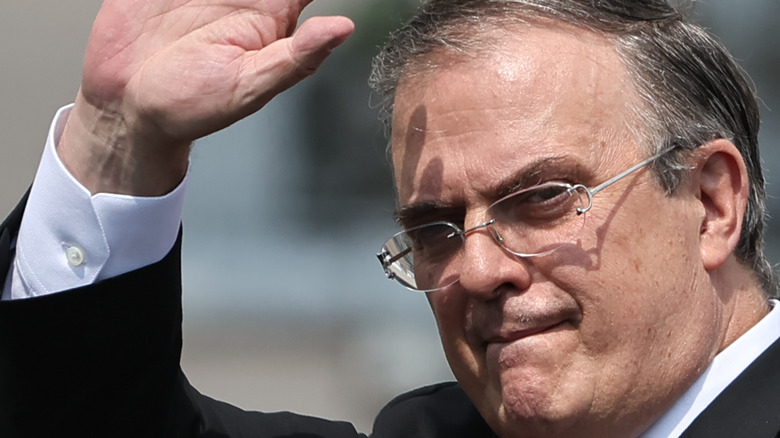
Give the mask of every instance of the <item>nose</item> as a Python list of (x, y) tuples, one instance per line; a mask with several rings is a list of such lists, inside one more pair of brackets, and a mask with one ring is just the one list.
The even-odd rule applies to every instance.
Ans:
[(464, 232), (465, 241), (461, 258), (461, 269), (459, 283), (460, 287), (468, 294), (478, 299), (485, 300), (493, 299), (503, 290), (526, 290), (530, 285), (531, 275), (527, 260), (516, 256), (505, 250), (498, 241), (498, 237), (489, 228), (493, 221), (488, 221), (471, 228)]

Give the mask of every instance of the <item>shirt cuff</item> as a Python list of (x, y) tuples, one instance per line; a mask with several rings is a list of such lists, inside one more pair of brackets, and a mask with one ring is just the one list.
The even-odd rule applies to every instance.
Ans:
[[(30, 193), (17, 240), (15, 265), (11, 271), (11, 299), (39, 296), (87, 285), (134, 270), (161, 260), (172, 248), (178, 235), (186, 189), (187, 177), (170, 193), (161, 197), (140, 197), (103, 193), (93, 195), (69, 173), (57, 155), (56, 148), (72, 105), (59, 109), (48, 133), (44, 152)], [(3, 297), (9, 298), (7, 289)]]

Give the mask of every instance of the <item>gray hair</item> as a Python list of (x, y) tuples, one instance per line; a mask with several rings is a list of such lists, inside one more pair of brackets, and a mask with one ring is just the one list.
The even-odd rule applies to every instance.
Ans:
[(436, 67), (432, 54), (448, 52), (471, 56), (485, 49), (484, 31), (534, 21), (556, 21), (601, 34), (615, 45), (632, 80), (642, 103), (633, 109), (651, 153), (657, 153), (672, 148), (676, 151), (657, 160), (653, 167), (663, 188), (671, 195), (685, 177), (687, 153), (700, 145), (719, 138), (731, 140), (740, 151), (747, 167), (750, 192), (740, 237), (735, 253), (740, 261), (751, 268), (767, 295), (776, 296), (778, 277), (763, 251), (763, 237), (766, 223), (765, 188), (758, 148), (759, 110), (756, 97), (750, 82), (725, 48), (701, 27), (687, 20), (679, 10), (664, 0), (431, 0), (423, 6), (411, 20), (392, 34), (374, 61), (370, 84), (381, 99), (380, 116), (389, 134), (395, 94), (401, 80)]

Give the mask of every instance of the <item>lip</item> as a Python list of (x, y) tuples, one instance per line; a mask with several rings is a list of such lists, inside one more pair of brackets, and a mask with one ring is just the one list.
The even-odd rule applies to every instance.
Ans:
[(509, 370), (532, 369), (537, 366), (547, 367), (560, 365), (562, 351), (571, 351), (573, 338), (566, 333), (572, 328), (570, 322), (564, 319), (526, 327), (517, 327), (513, 330), (498, 333), (484, 343), (482, 353), (489, 373), (498, 376), (504, 371)]
[(563, 321), (557, 321), (547, 324), (522, 329), (508, 330), (491, 337), (485, 342), (486, 345), (497, 344), (508, 344), (527, 338), (554, 330), (566, 322), (564, 319)]

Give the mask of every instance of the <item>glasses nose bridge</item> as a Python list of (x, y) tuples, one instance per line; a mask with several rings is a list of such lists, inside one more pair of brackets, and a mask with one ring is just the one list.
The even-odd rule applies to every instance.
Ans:
[(461, 234), (465, 237), (472, 232), (487, 228), (492, 225), (496, 222), (496, 218), (493, 218), (481, 223), (462, 231)]
[(466, 244), (466, 238), (470, 233), (485, 229), (493, 242), (498, 244), (502, 248), (504, 244), (503, 239), (498, 232), (493, 226), (496, 222), (495, 218), (490, 219), (469, 228), (465, 230), (460, 233), (463, 238), (463, 243), (462, 250), (465, 250)]
[[(470, 234), (477, 231), (488, 228), (496, 222), (495, 216), (491, 214), (491, 210), (492, 206), (488, 207), (480, 206), (474, 208), (472, 211), (468, 212), (465, 218), (463, 231), (459, 233), (465, 239)], [(466, 222), (479, 221), (476, 225), (466, 228)]]

